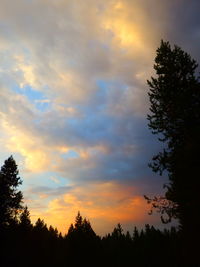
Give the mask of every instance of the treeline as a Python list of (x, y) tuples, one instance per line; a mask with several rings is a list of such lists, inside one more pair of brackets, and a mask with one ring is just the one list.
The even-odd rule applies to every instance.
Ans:
[(161, 231), (147, 224), (144, 230), (139, 231), (135, 226), (132, 233), (126, 232), (125, 234), (120, 224), (109, 234), (103, 237), (98, 236), (94, 231), (89, 221), (78, 213), (73, 224), (71, 224), (66, 235), (63, 236), (57, 229), (51, 226), (47, 228), (47, 224), (39, 218), (34, 225), (31, 222), (28, 207), (23, 205), (23, 193), (17, 189), (22, 182), (18, 174), (18, 169), (15, 161), (11, 155), (5, 162), (0, 171), (0, 240), (1, 244), (0, 267), (27, 266), (84, 266), (138, 266), (136, 267), (157, 266), (177, 266), (177, 255), (179, 244), (179, 232), (175, 229)]
[(179, 239), (179, 235), (175, 227), (168, 230), (161, 231), (147, 224), (143, 230), (139, 230), (135, 227), (131, 233), (129, 232), (124, 233), (120, 224), (117, 225), (113, 232), (103, 237), (98, 236), (92, 228), (90, 223), (87, 219), (83, 219), (79, 212), (75, 220), (75, 223), (70, 226), (66, 235), (61, 235), (56, 228), (48, 227), (43, 220), (39, 219), (32, 226), (27, 208), (22, 215), (18, 223), (4, 227), (4, 231), (1, 231), (1, 240), (3, 249), (1, 251), (1, 266), (92, 266), (134, 266), (138, 267), (155, 266), (171, 266), (179, 266), (177, 261), (178, 255)]

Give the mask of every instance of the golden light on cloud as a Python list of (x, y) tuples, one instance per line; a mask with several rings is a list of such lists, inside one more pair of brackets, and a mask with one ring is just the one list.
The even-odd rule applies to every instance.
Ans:
[(42, 170), (46, 170), (47, 166), (49, 162), (48, 158), (46, 154), (40, 150), (30, 151), (31, 150), (26, 150), (24, 154), (23, 152), (22, 155), (24, 155), (26, 157), (25, 162), (26, 165), (28, 170), (30, 170), (32, 172), (41, 172)]
[[(114, 38), (117, 46), (117, 44), (125, 48), (133, 49), (133, 47), (138, 50), (144, 49), (144, 45), (142, 41), (142, 34), (143, 34), (140, 29), (139, 24), (135, 22), (130, 19), (130, 6), (125, 2), (120, 1), (116, 3), (114, 2), (111, 6), (111, 8), (104, 20), (103, 27), (114, 34)], [(140, 16), (141, 12), (136, 5), (135, 7), (134, 5), (134, 13), (136, 17)]]
[(47, 223), (57, 226), (59, 230), (65, 234), (70, 224), (74, 222), (74, 219), (78, 211), (91, 220), (95, 229), (101, 233), (102, 229), (98, 224), (98, 220), (102, 219), (106, 222), (105, 228), (113, 226), (119, 222), (124, 223), (135, 222), (135, 224), (141, 223), (148, 214), (148, 209), (147, 204), (143, 196), (138, 195), (136, 191), (133, 187), (124, 186), (114, 182), (106, 182), (74, 188), (71, 191), (61, 196), (50, 201), (46, 210), (41, 213), (33, 209), (32, 213), (36, 214), (33, 219), (35, 220), (39, 217), (44, 218)]
[(42, 171), (46, 169), (49, 163), (49, 159), (48, 155), (46, 151), (42, 149), (42, 147), (40, 144), (40, 139), (37, 138), (32, 135), (28, 135), (28, 133), (24, 133), (16, 128), (11, 126), (8, 125), (10, 124), (4, 124), (4, 127), (6, 127), (6, 130), (9, 137), (6, 142), (6, 147), (11, 151), (20, 153), (25, 159), (25, 170), (33, 172), (38, 172)]
[(134, 27), (123, 19), (117, 18), (115, 20), (111, 19), (106, 22), (104, 26), (106, 30), (109, 30), (113, 32), (116, 38), (116, 41), (119, 40), (119, 42), (122, 47), (126, 47), (128, 48), (131, 46), (133, 46), (137, 48), (137, 49), (141, 49), (142, 48), (142, 44), (140, 36), (135, 27), (135, 30)]
[[(26, 83), (33, 87), (35, 87), (35, 84), (36, 78), (35, 78), (33, 66), (29, 65), (25, 65), (21, 64), (20, 66), (19, 64), (19, 68), (23, 71), (25, 82), (26, 80)], [(24, 85), (25, 84), (20, 85), (23, 87)]]

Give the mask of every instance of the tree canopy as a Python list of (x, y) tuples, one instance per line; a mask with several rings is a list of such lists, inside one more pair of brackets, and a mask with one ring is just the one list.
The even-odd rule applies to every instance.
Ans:
[(185, 236), (192, 236), (193, 229), (197, 229), (200, 224), (200, 212), (198, 208), (200, 204), (199, 185), (199, 172), (200, 160), (199, 156), (200, 146), (200, 83), (196, 71), (198, 64), (190, 55), (177, 46), (171, 47), (169, 42), (161, 41), (161, 45), (157, 50), (154, 67), (156, 73), (156, 77), (151, 77), (151, 80), (147, 81), (150, 88), (149, 96), (150, 104), (150, 112), (148, 116), (149, 123), (149, 127), (154, 134), (158, 134), (160, 141), (164, 142), (164, 149), (153, 157), (153, 161), (150, 165), (153, 171), (161, 173), (167, 171), (169, 179), (169, 183), (165, 185), (166, 189), (165, 197), (150, 199), (147, 198), (162, 214), (167, 213), (169, 219), (174, 218), (178, 219)]
[(15, 161), (11, 155), (7, 160), (5, 160), (4, 164), (1, 168), (0, 173), (0, 226), (5, 226), (15, 222), (17, 222), (19, 213), (22, 207), (22, 199), (23, 197), (21, 192), (16, 188), (21, 184), (21, 180), (18, 174), (18, 169)]

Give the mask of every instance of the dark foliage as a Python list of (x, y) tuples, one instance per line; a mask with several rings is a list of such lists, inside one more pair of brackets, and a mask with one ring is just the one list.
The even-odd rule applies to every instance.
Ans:
[(18, 170), (15, 161), (12, 156), (5, 160), (4, 164), (1, 168), (0, 173), (0, 228), (9, 226), (11, 224), (17, 223), (19, 212), (22, 207), (22, 195), (21, 191), (18, 191), (17, 188), (21, 183), (20, 177), (18, 175)]
[(129, 266), (144, 267), (149, 266), (162, 267), (174, 267), (179, 266), (177, 257), (177, 253), (179, 245), (179, 234), (175, 228), (168, 230), (160, 231), (152, 226), (146, 225), (144, 230), (139, 230), (135, 227), (132, 235), (128, 232), (124, 233), (119, 223), (112, 233), (107, 235), (102, 238), (98, 237), (91, 228), (86, 232), (79, 228), (74, 228), (70, 227), (67, 235), (63, 237), (58, 231), (51, 226), (48, 229), (43, 220), (39, 219), (35, 225), (28, 228), (20, 224), (7, 228), (4, 232), (4, 240), (0, 239), (4, 247), (1, 257), (1, 266), (25, 266), (56, 266), (107, 266), (112, 267), (117, 266), (124, 267)]
[[(20, 215), (14, 223), (10, 223), (0, 229), (0, 242), (1, 247), (0, 266), (5, 267), (27, 267), (36, 266), (61, 267), (95, 266), (124, 267), (128, 266), (145, 267), (150, 266), (159, 267), (176, 267), (180, 266), (178, 260), (177, 254), (179, 246), (179, 232), (175, 229), (160, 231), (152, 226), (146, 225), (144, 230), (139, 230), (135, 227), (132, 233), (124, 232), (120, 223), (115, 227), (112, 233), (107, 235), (102, 238), (96, 235), (89, 221), (81, 216), (79, 211), (76, 217), (75, 223), (70, 226), (66, 235), (64, 236), (51, 226), (47, 227), (46, 223), (40, 218), (32, 225), (29, 212), (27, 206), (22, 208), (19, 202), (21, 211)], [(10, 181), (12, 177), (17, 177), (18, 173), (13, 158), (9, 158), (12, 163), (11, 165), (6, 163), (2, 168), (3, 172), (6, 176), (2, 176), (1, 187), (5, 181), (5, 177)], [(5, 166), (15, 166), (15, 175), (13, 175), (13, 168), (6, 169)], [(7, 200), (2, 198), (1, 206)], [(1, 218), (3, 222), (7, 217), (7, 213), (5, 213), (5, 218)], [(18, 185), (19, 179), (14, 183)], [(11, 172), (11, 177), (8, 176)]]
[[(184, 249), (183, 247), (184, 254), (190, 255), (187, 260), (190, 262), (191, 266), (197, 266), (192, 264), (193, 258), (197, 258), (198, 252), (194, 244), (196, 239), (199, 243), (200, 233), (199, 229), (200, 223), (200, 210), (199, 177), (200, 156), (199, 158), (200, 144), (199, 138), (200, 134), (200, 84), (195, 72), (198, 65), (187, 53), (177, 46), (172, 49), (169, 43), (162, 41), (160, 46), (157, 51), (154, 68), (157, 74), (156, 78), (152, 77), (148, 84), (150, 88), (149, 96), (151, 105), (150, 109), (151, 113), (148, 115), (149, 127), (153, 133), (159, 135), (159, 140), (164, 142), (165, 148), (158, 155), (154, 156), (153, 161), (150, 165), (153, 170), (162, 174), (164, 170), (168, 173), (169, 183), (165, 185), (166, 191), (165, 197), (156, 197), (153, 199), (146, 197), (148, 202), (152, 203), (152, 207), (157, 209), (161, 212), (163, 221), (167, 222), (174, 218), (178, 219), (183, 239)], [(164, 219), (163, 214), (168, 214), (168, 219)]]

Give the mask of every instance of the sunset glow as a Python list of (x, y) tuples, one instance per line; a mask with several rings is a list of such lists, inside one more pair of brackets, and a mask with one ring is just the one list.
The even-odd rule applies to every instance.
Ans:
[[(179, 44), (198, 60), (199, 25), (194, 26), (191, 19), (192, 13), (182, 16), (186, 10), (180, 1), (154, 0), (150, 1), (130, 0), (83, 0), (17, 0), (13, 1), (1, 0), (0, 19), (0, 86), (1, 164), (12, 154), (18, 165), (23, 183), (21, 187), (24, 197), (24, 202), (28, 205), (33, 223), (40, 217), (64, 233), (79, 211), (90, 220), (96, 232), (102, 234), (109, 232), (119, 222), (127, 229), (133, 229), (134, 226), (143, 227), (145, 223), (161, 226), (158, 214), (148, 216), (148, 207), (143, 195), (147, 194), (151, 196), (164, 192), (162, 186), (166, 179), (154, 173), (147, 167), (153, 155), (159, 151), (159, 145), (155, 137), (149, 131), (146, 118), (149, 107), (146, 81), (152, 74), (155, 51), (162, 39)], [(193, 41), (188, 43), (187, 33)], [(180, 17), (185, 19), (180, 23)]]

